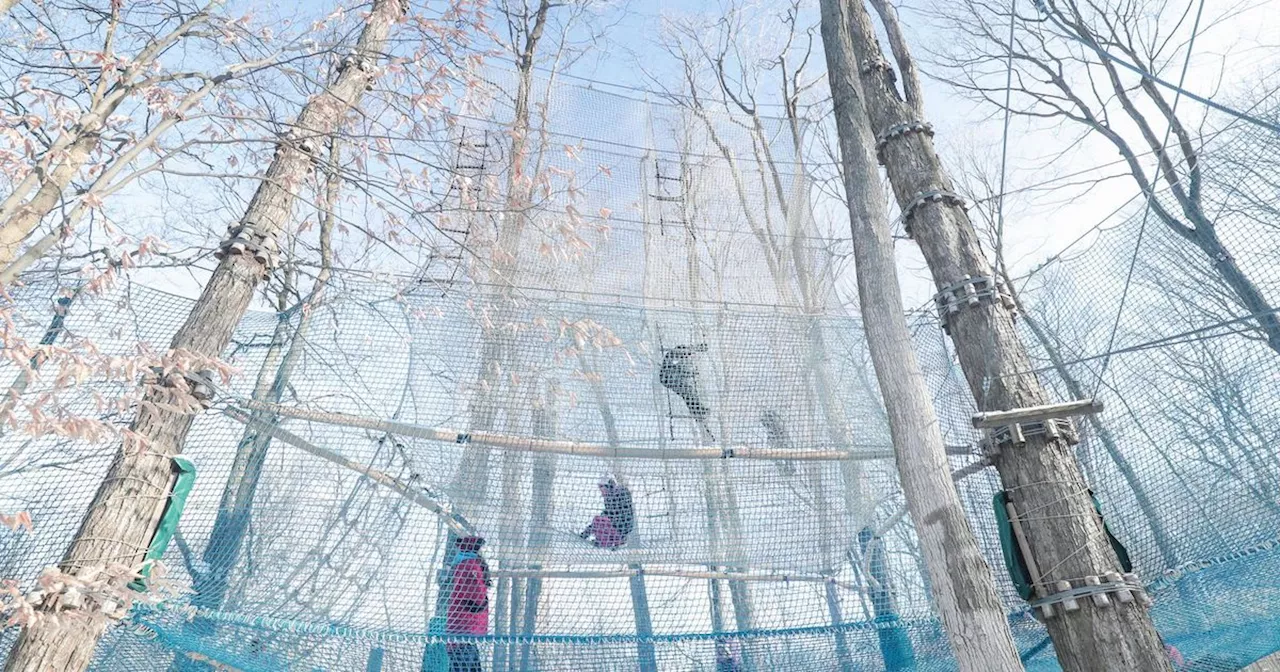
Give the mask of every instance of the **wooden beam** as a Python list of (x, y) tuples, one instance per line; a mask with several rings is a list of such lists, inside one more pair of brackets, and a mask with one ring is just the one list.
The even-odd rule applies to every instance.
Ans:
[[(484, 431), (470, 432), (381, 420), (349, 414), (310, 410), (248, 399), (234, 402), (244, 408), (290, 418), (333, 425), (373, 430), (400, 436), (450, 443), (476, 445), (509, 450), (622, 459), (689, 460), (737, 459), (783, 461), (891, 460), (895, 456), (891, 450), (857, 451), (844, 449), (830, 450), (787, 450), (740, 445), (676, 449), (660, 449), (622, 446), (612, 447), (606, 444), (516, 436)], [(973, 454), (968, 446), (948, 446), (948, 454)]]
[(1093, 398), (1087, 399), (1008, 410), (975, 413), (972, 417), (972, 423), (975, 428), (993, 428), (1007, 425), (1043, 421), (1056, 418), (1096, 414), (1103, 410), (1102, 402)]

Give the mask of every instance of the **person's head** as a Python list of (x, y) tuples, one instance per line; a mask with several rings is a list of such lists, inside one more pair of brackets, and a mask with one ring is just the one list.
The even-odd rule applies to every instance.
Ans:
[(617, 482), (612, 476), (603, 476), (598, 482), (598, 487), (602, 494), (607, 494), (617, 487)]
[(460, 552), (479, 552), (485, 541), (481, 536), (474, 535), (459, 536), (456, 542), (456, 546)]

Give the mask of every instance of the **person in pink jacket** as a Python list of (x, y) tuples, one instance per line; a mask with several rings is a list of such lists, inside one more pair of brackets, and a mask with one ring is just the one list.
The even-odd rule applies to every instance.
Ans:
[[(449, 588), (450, 592), (445, 629), (446, 634), (455, 634), (484, 636), (488, 631), (488, 591), (491, 581), (488, 565), (480, 554), (484, 539), (477, 536), (463, 536), (456, 540), (457, 553), (454, 557)], [(478, 647), (474, 642), (449, 642), (446, 647), (450, 664), (448, 672), (483, 672)]]
[(602, 513), (594, 517), (591, 523), (579, 536), (592, 541), (597, 547), (615, 550), (625, 544), (629, 535), (635, 530), (635, 514), (630, 489), (612, 477), (605, 477), (598, 484), (604, 503), (604, 509)]

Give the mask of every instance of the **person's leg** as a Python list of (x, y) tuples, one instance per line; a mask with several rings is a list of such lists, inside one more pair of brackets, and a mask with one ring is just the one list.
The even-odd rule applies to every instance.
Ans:
[(591, 526), (591, 535), (594, 539), (597, 546), (605, 546), (608, 537), (612, 532), (613, 528), (611, 520), (605, 514), (599, 514), (593, 518)]
[(622, 541), (622, 537), (610, 518), (602, 514), (596, 517), (593, 521), (593, 530), (597, 545), (603, 548), (615, 548), (621, 545)]
[(468, 652), (466, 672), (483, 672), (481, 661), (480, 653), (477, 644), (467, 644)]

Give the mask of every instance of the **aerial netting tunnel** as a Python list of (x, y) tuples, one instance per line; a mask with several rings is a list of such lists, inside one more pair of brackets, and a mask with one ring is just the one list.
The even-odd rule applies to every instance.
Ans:
[[(450, 647), (472, 644), (485, 670), (946, 670), (955, 667), (930, 605), (927, 579), (897, 484), (887, 426), (858, 319), (845, 306), (844, 219), (818, 216), (831, 203), (812, 185), (808, 131), (776, 119), (743, 117), (561, 85), (541, 89), (520, 179), (512, 171), (512, 118), (500, 95), (454, 121), (446, 140), (456, 173), (435, 222), (439, 251), (425, 268), (399, 275), (340, 272), (308, 310), (250, 312), (224, 358), (242, 372), (229, 382), (216, 378), (182, 452), (198, 474), (163, 562), (180, 593), (157, 606), (140, 606), (100, 644), (94, 670), (447, 670)], [(1053, 263), (1022, 284), (1028, 342), (1065, 399), (1095, 385), (1108, 410), (1098, 421), (1078, 421), (1080, 457), (1105, 516), (1149, 586), (1162, 635), (1198, 670), (1235, 669), (1280, 647), (1279, 459), (1274, 419), (1280, 412), (1275, 357), (1223, 303), (1200, 313), (1158, 281), (1140, 288), (1144, 314), (1128, 314), (1100, 385), (1106, 329), (1134, 247), (1159, 274), (1187, 262), (1172, 234), (1127, 224), (1103, 233), (1088, 251)], [(0, 509), (21, 508), (39, 522), (34, 532), (0, 534), (3, 575), (27, 581), (60, 558), (111, 459), (110, 443), (6, 430), (0, 442)], [(189, 309), (190, 300), (135, 283), (91, 293), (66, 280), (34, 282), (13, 292), (11, 337), (128, 355), (140, 342), (162, 349)], [(979, 461), (981, 436), (969, 425), (972, 403), (941, 330), (927, 312), (917, 319), (917, 345), (932, 385), (954, 470)], [(1000, 485), (991, 470), (968, 469), (957, 485), (1003, 593), (1030, 670), (1055, 668), (1043, 631), (1007, 578), (991, 502)], [(489, 576), (485, 634), (461, 635), (444, 627), (460, 538), (480, 535)], [(127, 425), (129, 412), (101, 404), (126, 387), (90, 382), (58, 395), (65, 410)], [(628, 492), (627, 529), (608, 544), (590, 526), (609, 509), (604, 483)], [(1274, 248), (1263, 245), (1241, 264), (1274, 281)], [(64, 320), (54, 321), (53, 300), (72, 295)], [(49, 381), (33, 380), (21, 394), (42, 395)], [(1242, 217), (1240, 240), (1262, 219)]]

